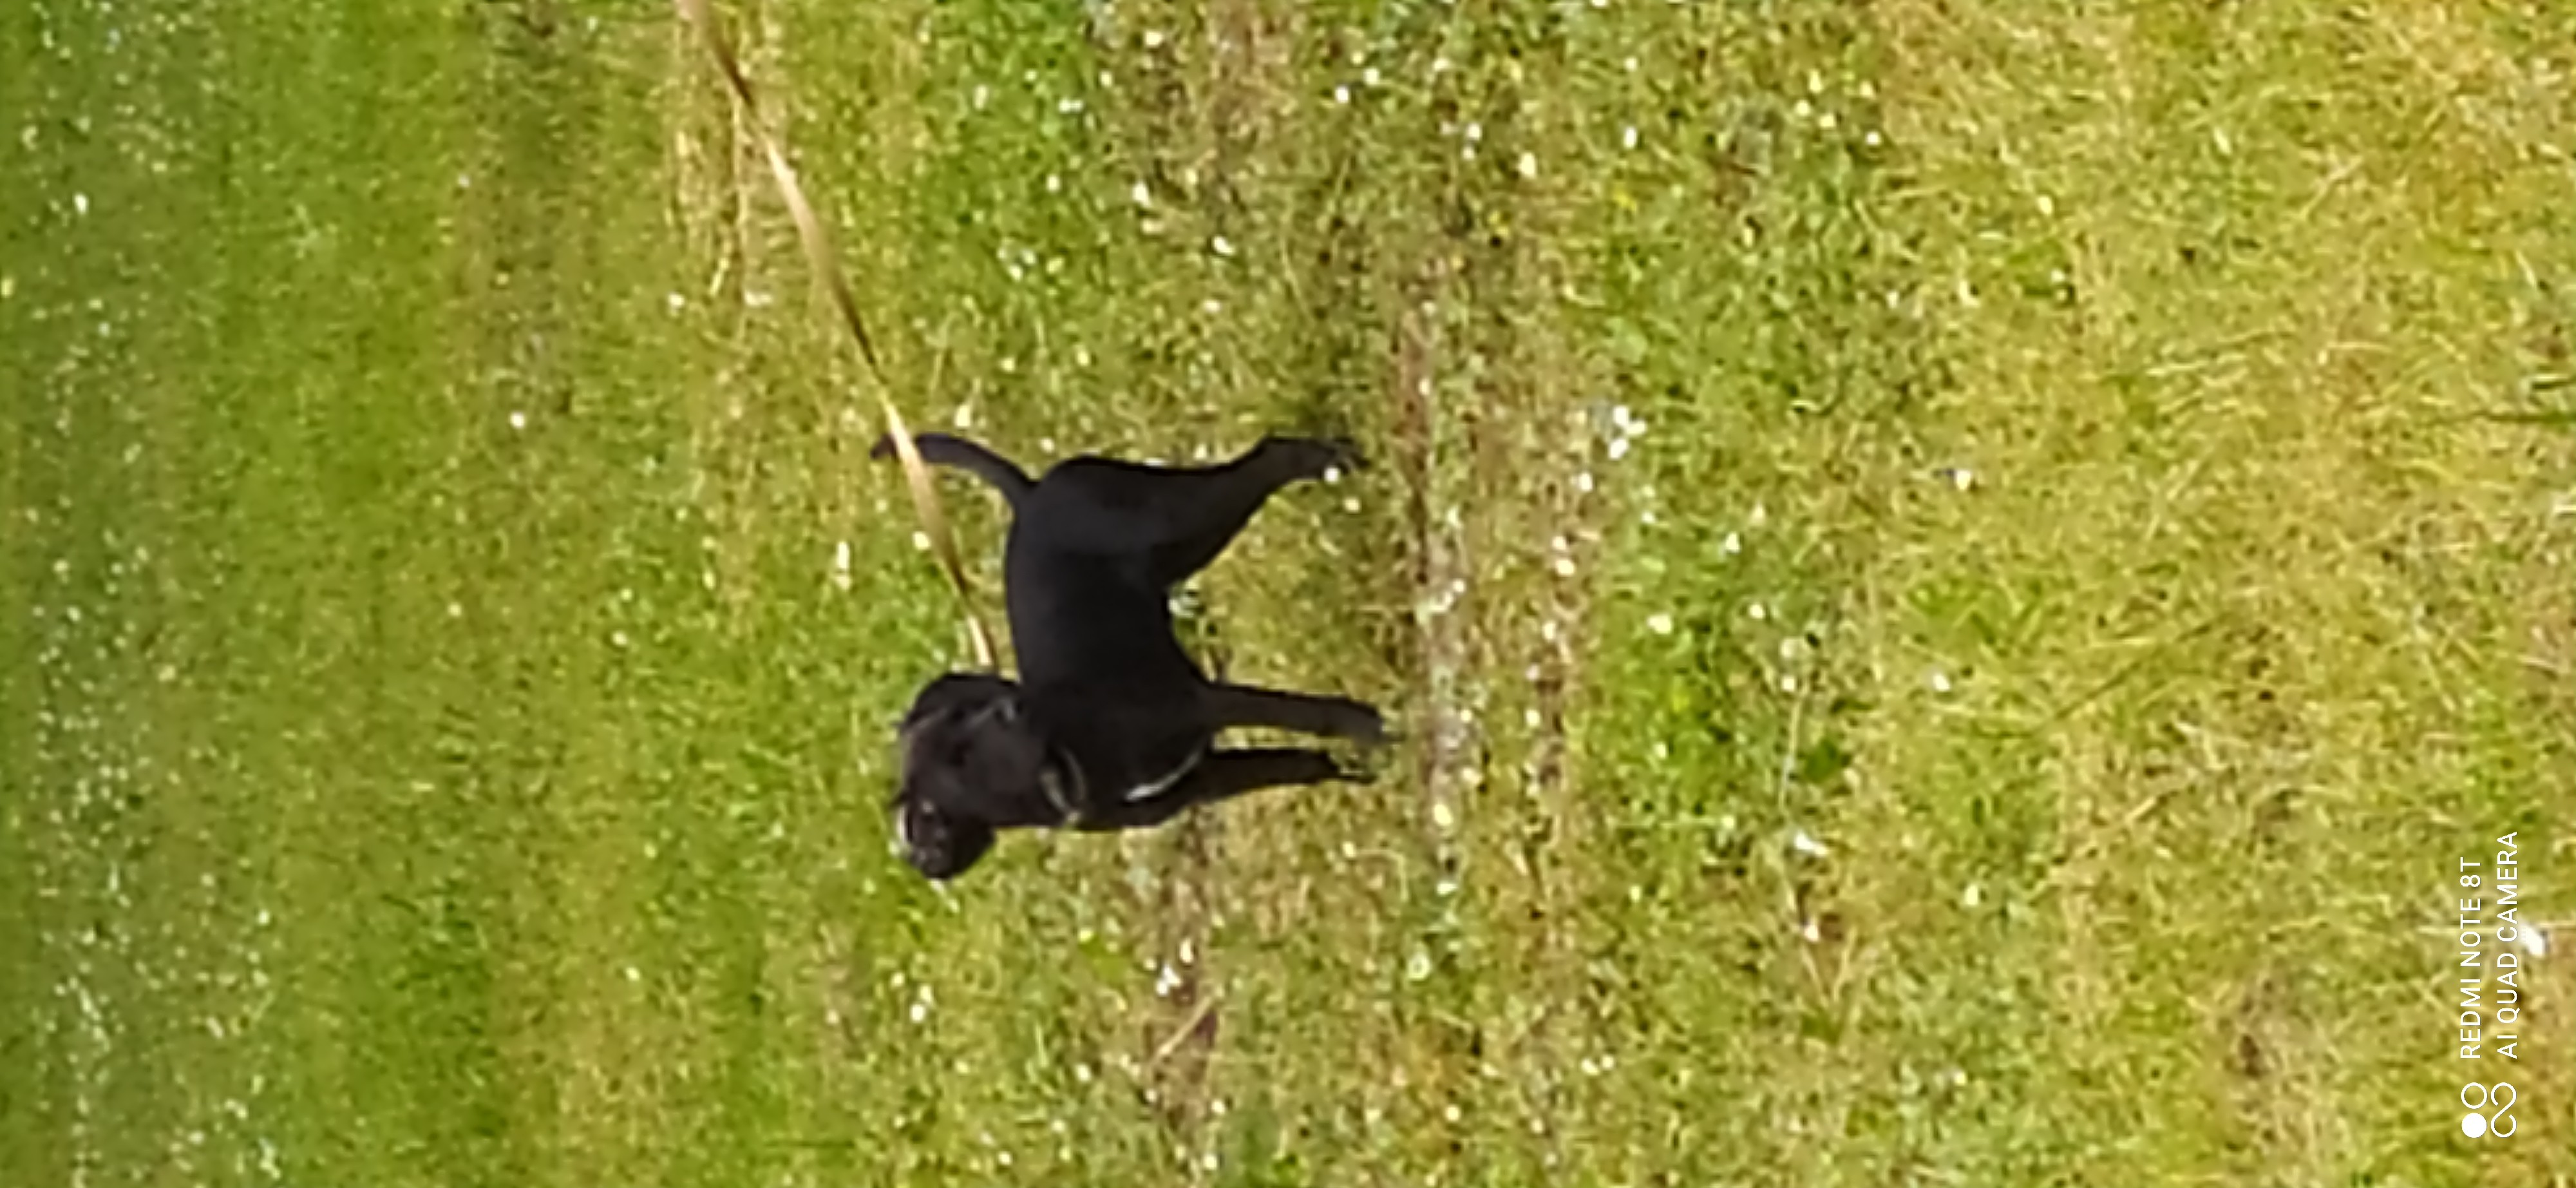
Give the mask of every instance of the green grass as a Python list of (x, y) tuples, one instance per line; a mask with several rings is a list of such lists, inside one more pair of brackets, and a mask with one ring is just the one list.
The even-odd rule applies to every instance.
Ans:
[[(143, 14), (42, 0), (0, 32), (0, 1182), (412, 1184), (2576, 1184), (2571, 816), (2576, 804), (2576, 17), (2557, 4), (1475, 3), (762, 4), (729, 11), (853, 273), (907, 412), (1037, 460), (1082, 449), (1190, 459), (1287, 427), (1353, 432), (1377, 464), (1345, 485), (1284, 496), (1202, 582), (1205, 642), (1238, 675), (1380, 699), (1409, 734), (1375, 786), (1257, 799), (1138, 838), (1012, 838), (974, 878), (934, 891), (888, 855), (889, 724), (921, 680), (967, 653), (894, 475), (865, 461), (874, 397), (823, 309), (742, 125), (686, 31), (650, 4), (279, 5)], [(2456, 1059), (2456, 861), (2520, 837), (2524, 917), (2556, 940), (2528, 969), (2521, 1061)], [(2459, 1135), (2459, 1083), (2515, 1082), (2520, 1134), (2475, 1145)], [(950, 506), (991, 606), (995, 508), (960, 484)]]

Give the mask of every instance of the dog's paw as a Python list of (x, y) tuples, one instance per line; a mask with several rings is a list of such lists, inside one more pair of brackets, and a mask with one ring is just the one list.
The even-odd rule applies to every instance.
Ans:
[(1376, 707), (1357, 701), (1348, 701), (1338, 709), (1333, 733), (1372, 749), (1386, 747), (1398, 737), (1390, 729), (1383, 715)]
[(872, 460), (883, 461), (897, 457), (898, 451), (892, 434), (881, 434), (870, 447), (869, 456)]
[(1355, 439), (1339, 436), (1319, 440), (1319, 444), (1325, 448), (1329, 455), (1328, 465), (1347, 473), (1365, 470), (1369, 464)]
[(1368, 463), (1354, 440), (1344, 437), (1322, 438), (1274, 436), (1265, 439), (1264, 446), (1283, 453), (1291, 459), (1295, 474), (1312, 479), (1321, 479), (1334, 472), (1351, 473), (1364, 469)]

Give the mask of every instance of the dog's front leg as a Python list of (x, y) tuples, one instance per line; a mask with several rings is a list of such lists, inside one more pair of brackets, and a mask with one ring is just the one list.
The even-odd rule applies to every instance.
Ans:
[(1204, 716), (1214, 728), (1263, 727), (1319, 736), (1343, 738), (1375, 747), (1388, 741), (1383, 717), (1372, 705), (1346, 698), (1295, 693), (1234, 684), (1210, 683), (1201, 693)]
[(1282, 748), (1211, 751), (1179, 782), (1149, 797), (1095, 808), (1083, 814), (1077, 827), (1085, 832), (1148, 828), (1159, 825), (1193, 805), (1215, 802), (1265, 788), (1319, 784), (1343, 777), (1343, 770), (1327, 755), (1318, 751)]

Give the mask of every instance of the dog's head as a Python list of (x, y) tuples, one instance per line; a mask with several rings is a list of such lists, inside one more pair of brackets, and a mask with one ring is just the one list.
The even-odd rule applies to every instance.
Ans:
[(900, 728), (902, 778), (893, 802), (894, 824), (908, 862), (928, 878), (947, 881), (966, 871), (993, 846), (995, 830), (974, 808), (982, 804), (1044, 794), (1049, 754), (1044, 740), (1022, 714), (1018, 685), (990, 674), (949, 673), (934, 680), (918, 696)]

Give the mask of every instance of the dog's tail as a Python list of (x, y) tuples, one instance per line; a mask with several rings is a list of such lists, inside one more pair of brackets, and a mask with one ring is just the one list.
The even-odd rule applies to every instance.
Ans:
[[(1011, 461), (973, 441), (944, 433), (921, 433), (914, 436), (914, 445), (926, 463), (963, 470), (980, 478), (998, 491), (1015, 509), (1034, 484), (1027, 474)], [(890, 436), (881, 436), (871, 449), (871, 458), (883, 460), (895, 457), (895, 446)]]

